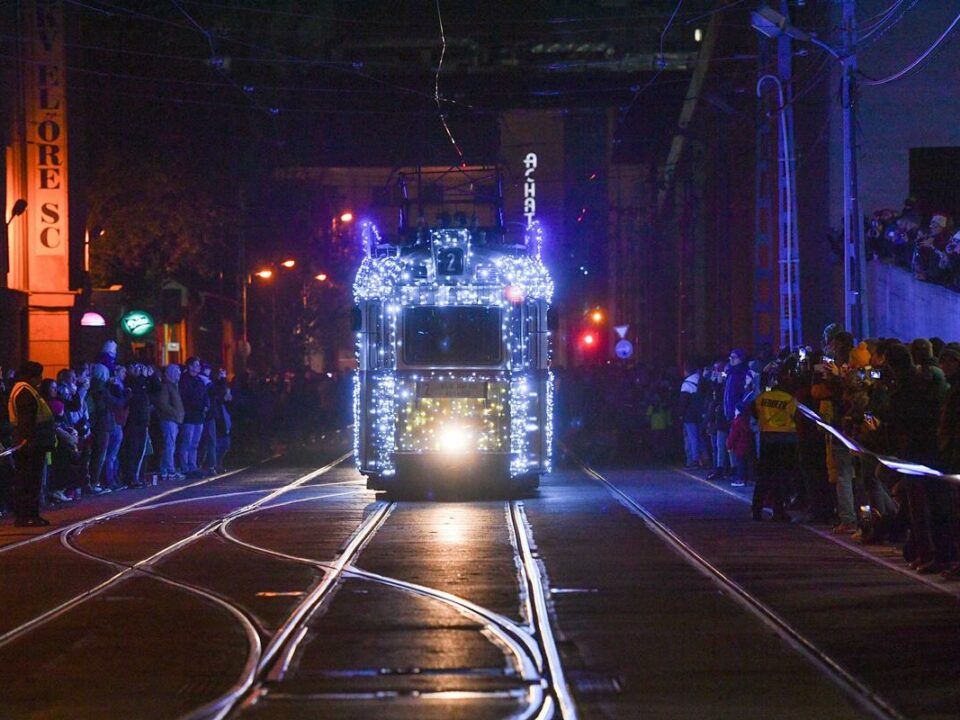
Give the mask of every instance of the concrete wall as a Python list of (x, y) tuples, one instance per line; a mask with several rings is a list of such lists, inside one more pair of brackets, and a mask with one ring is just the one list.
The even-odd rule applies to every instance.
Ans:
[(947, 341), (960, 340), (960, 293), (941, 286), (918, 281), (906, 269), (872, 260), (867, 265), (867, 275), (870, 323), (870, 334), (875, 337), (894, 337), (906, 342), (918, 337), (939, 337)]

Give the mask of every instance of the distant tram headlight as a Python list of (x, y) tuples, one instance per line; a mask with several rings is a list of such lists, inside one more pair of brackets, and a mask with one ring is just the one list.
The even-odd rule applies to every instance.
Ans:
[(471, 448), (471, 434), (466, 428), (454, 425), (450, 425), (442, 428), (439, 433), (438, 440), (438, 450), (448, 454), (462, 454), (468, 452)]

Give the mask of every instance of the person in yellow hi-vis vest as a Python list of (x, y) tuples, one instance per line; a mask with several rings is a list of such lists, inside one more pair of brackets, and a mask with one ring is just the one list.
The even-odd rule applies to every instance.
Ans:
[(55, 446), (55, 430), (52, 411), (37, 391), (42, 381), (43, 365), (29, 360), (21, 367), (8, 401), (8, 412), (14, 428), (14, 443), (24, 443), (14, 455), (15, 469), (14, 499), (15, 525), (19, 527), (33, 527), (50, 525), (48, 521), (40, 516), (40, 500), (46, 452)]
[(795, 397), (785, 389), (778, 375), (772, 379), (773, 385), (760, 394), (755, 400), (755, 410), (760, 432), (760, 447), (758, 467), (758, 479), (753, 493), (752, 510), (754, 520), (762, 520), (762, 511), (767, 493), (772, 494), (773, 520), (786, 521), (790, 519), (786, 512), (787, 479), (795, 474), (798, 462), (796, 422), (797, 403)]

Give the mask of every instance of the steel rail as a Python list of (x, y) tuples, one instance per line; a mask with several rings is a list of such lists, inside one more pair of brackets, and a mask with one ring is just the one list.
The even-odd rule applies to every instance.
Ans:
[(258, 670), (265, 674), (268, 681), (278, 681), (282, 679), (298, 649), (305, 633), (298, 633), (291, 641), (287, 642), (300, 626), (306, 627), (306, 623), (341, 578), (345, 567), (357, 556), (382, 526), (386, 519), (396, 506), (396, 502), (377, 501), (378, 508), (365, 518), (320, 583), (300, 604), (274, 636), (263, 654)]
[[(526, 629), (509, 619), (461, 597), (436, 589), (366, 571), (349, 563), (343, 570), (343, 575), (376, 583), (417, 594), (446, 604), (470, 619), (484, 626), (515, 658), (515, 667), (522, 679), (530, 684), (528, 706), (536, 710), (544, 704), (541, 680), (543, 657), (535, 639)], [(230, 532), (228, 527), (223, 527), (220, 532), (227, 539), (250, 550), (283, 560), (311, 566), (323, 570), (333, 569), (329, 563), (286, 553), (258, 546), (238, 538)], [(533, 713), (519, 715), (517, 720), (532, 717)]]
[(873, 716), (885, 720), (907, 720), (905, 716), (886, 700), (794, 628), (771, 608), (703, 557), (642, 505), (598, 472), (568, 452), (568, 454), (586, 475), (598, 482), (631, 511), (638, 516), (648, 529), (662, 540), (684, 560), (716, 584), (736, 603), (759, 619), (779, 637), (807, 659), (846, 693), (862, 708)]
[(185, 485), (171, 488), (155, 495), (143, 498), (129, 505), (123, 506), (85, 519), (32, 536), (23, 540), (0, 546), (0, 554), (14, 550), (63, 533), (72, 531), (77, 528), (85, 527), (126, 514), (156, 500), (219, 480), (246, 471), (253, 466), (246, 466), (241, 468), (207, 478)]
[[(543, 691), (543, 655), (531, 631), (503, 616), (456, 595), (432, 588), (366, 571), (350, 563), (342, 569), (342, 575), (373, 582), (420, 595), (446, 604), (470, 619), (482, 625), (497, 640), (499, 644), (514, 656), (516, 669), (520, 676), (528, 685), (527, 696), (527, 710), (516, 716), (515, 720), (528, 720), (532, 718), (547, 718), (553, 716), (553, 702)], [(236, 537), (229, 529), (232, 520), (220, 528), (219, 532), (227, 540), (255, 552), (267, 555), (278, 559), (306, 565), (326, 571), (335, 569), (331, 564), (313, 559), (289, 554), (256, 545)], [(301, 642), (304, 632), (302, 627), (296, 638), (297, 643)], [(282, 679), (282, 673), (268, 679), (275, 680)], [(282, 504), (287, 505), (303, 500), (295, 500)], [(516, 535), (511, 525), (511, 535)]]
[(550, 621), (543, 578), (539, 566), (532, 550), (533, 540), (532, 529), (526, 517), (522, 502), (512, 501), (510, 505), (511, 517), (516, 535), (521, 565), (523, 569), (532, 608), (532, 621), (540, 641), (546, 660), (546, 672), (551, 691), (557, 702), (562, 720), (574, 720), (578, 717), (576, 705), (565, 678), (561, 661)]
[[(67, 600), (24, 623), (0, 635), (0, 648), (24, 634), (50, 621), (103, 592), (123, 579), (143, 568), (149, 568), (160, 560), (214, 531), (222, 524), (234, 516), (249, 513), (272, 499), (292, 490), (329, 471), (351, 456), (353, 452), (345, 454), (328, 464), (276, 489), (266, 496), (216, 519), (206, 523), (188, 536), (169, 545), (148, 557), (126, 568), (89, 589)], [(81, 531), (94, 521), (93, 519), (75, 524), (76, 530)], [(65, 528), (59, 532), (74, 532)]]
[[(132, 512), (146, 511), (170, 507), (176, 505), (235, 497), (247, 495), (265, 494), (271, 491), (268, 489), (261, 489), (257, 490), (248, 490), (191, 497), (178, 499), (160, 503), (145, 505), (135, 508)], [(360, 488), (363, 481), (351, 480), (349, 481), (340, 481), (322, 484), (316, 487), (331, 487), (349, 485), (356, 485)], [(271, 507), (277, 507), (282, 504), (268, 506)]]
[[(247, 677), (251, 677), (255, 671), (257, 658), (262, 654), (262, 644), (260, 635), (262, 629), (251, 615), (247, 613), (243, 607), (212, 591), (189, 583), (172, 578), (153, 569), (138, 568), (134, 570), (137, 575), (148, 578), (201, 597), (227, 610), (238, 622), (246, 634), (249, 650), (240, 679), (233, 687), (238, 687)], [(64, 533), (60, 539), (61, 544), (70, 551), (94, 561), (109, 565), (119, 570), (132, 569), (134, 565), (120, 562), (99, 556), (73, 544), (68, 533)]]
[(329, 595), (341, 577), (344, 568), (354, 556), (358, 554), (381, 526), (396, 504), (378, 502), (379, 507), (362, 521), (335, 562), (330, 567), (321, 581), (305, 596), (275, 633), (258, 658), (252, 677), (239, 688), (236, 684), (231, 691), (183, 716), (183, 720), (218, 720), (224, 717), (246, 698), (245, 703), (254, 704), (257, 698), (256, 684), (263, 681), (280, 679), (295, 654), (307, 630), (307, 623), (312, 615)]
[[(810, 524), (810, 523), (795, 523), (808, 531), (852, 553), (941, 593), (949, 595), (954, 598), (960, 599), (960, 588), (955, 584), (948, 584), (936, 581), (925, 575), (921, 575), (903, 566), (868, 551), (845, 540), (844, 536), (824, 531)], [(682, 468), (672, 468), (675, 472), (703, 484), (744, 504), (751, 505), (751, 500), (722, 486), (693, 474)]]

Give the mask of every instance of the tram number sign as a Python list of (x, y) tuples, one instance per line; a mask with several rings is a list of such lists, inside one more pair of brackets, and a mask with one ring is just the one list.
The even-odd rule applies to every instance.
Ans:
[(461, 275), (464, 271), (464, 256), (463, 249), (459, 248), (442, 248), (437, 251), (437, 271), (438, 275), (450, 276), (451, 275)]
[(478, 381), (468, 382), (422, 382), (417, 384), (417, 398), (468, 398), (487, 399), (487, 383)]

